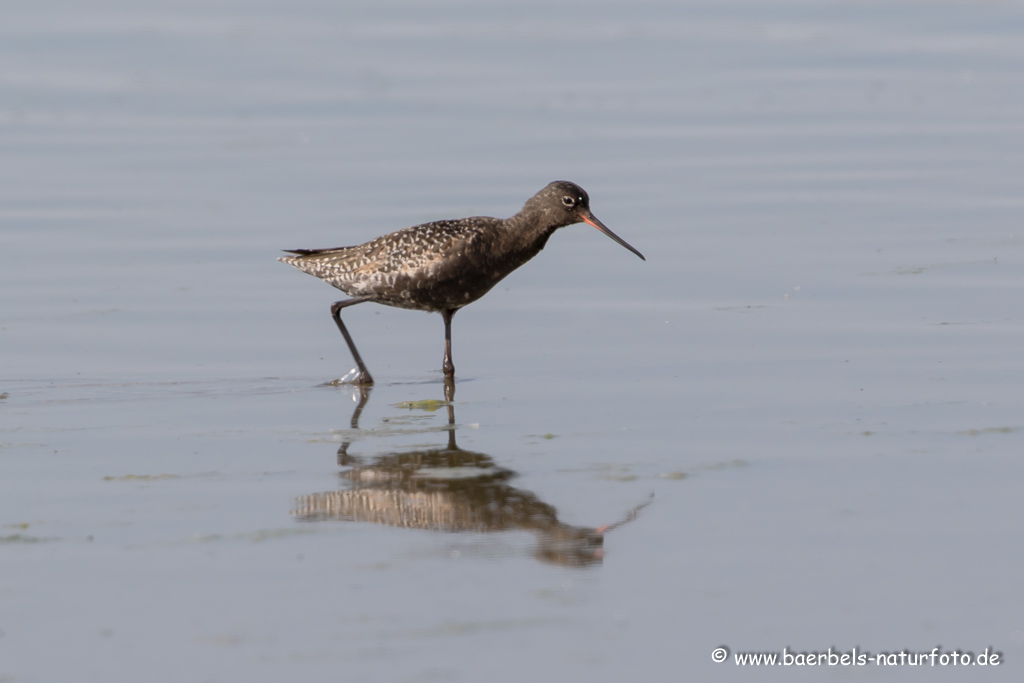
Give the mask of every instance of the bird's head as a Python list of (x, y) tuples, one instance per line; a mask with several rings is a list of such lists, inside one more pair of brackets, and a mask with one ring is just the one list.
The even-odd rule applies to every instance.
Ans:
[(524, 208), (525, 212), (536, 212), (544, 215), (545, 222), (555, 227), (562, 227), (582, 222), (591, 225), (642, 259), (647, 260), (641, 253), (615, 234), (593, 215), (590, 209), (589, 196), (585, 190), (576, 184), (568, 181), (555, 181), (550, 183), (527, 202)]

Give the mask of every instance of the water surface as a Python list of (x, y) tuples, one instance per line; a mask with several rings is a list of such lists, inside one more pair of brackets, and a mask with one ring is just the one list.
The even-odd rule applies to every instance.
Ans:
[[(975, 680), (977, 671), (937, 667), (762, 668), (755, 672), (710, 659), (714, 647), (745, 651), (996, 649), (1006, 661), (983, 678), (1018, 681), (1024, 646), (1021, 518), (1024, 313), (1021, 224), (1024, 170), (1024, 16), (1015, 4), (938, 3), (390, 3), (238, 3), (37, 3), (12, 9), (0, 29), (0, 620), (0, 681), (275, 680), (307, 676), (357, 681), (719, 679)], [(338, 292), (275, 261), (280, 249), (350, 245), (420, 221), (471, 215), (509, 216), (547, 182), (565, 177), (588, 189), (596, 216), (647, 256), (645, 264), (583, 224), (560, 231), (540, 256), (455, 318), (456, 396), (445, 404), (440, 317), (368, 305), (346, 310), (346, 320), (378, 384), (365, 397), (350, 387), (324, 386), (352, 365), (327, 311)]]

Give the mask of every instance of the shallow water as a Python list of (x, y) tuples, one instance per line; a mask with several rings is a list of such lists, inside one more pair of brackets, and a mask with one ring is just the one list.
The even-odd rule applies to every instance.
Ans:
[[(744, 667), (711, 661), (713, 648), (744, 652), (998, 650), (1005, 663), (984, 670), (985, 680), (1019, 680), (1024, 648), (1022, 552), (1024, 272), (1024, 14), (1015, 4), (938, 3), (389, 3), (238, 3), (35, 3), (11, 11), (0, 27), (0, 662), (0, 681), (275, 681), (304, 675), (356, 681), (718, 679), (974, 680), (961, 666)], [(364, 397), (352, 387), (324, 385), (352, 366), (327, 310), (338, 292), (274, 260), (280, 249), (350, 245), (417, 222), (468, 215), (512, 215), (531, 194), (558, 177), (587, 188), (596, 216), (648, 257), (644, 263), (585, 225), (560, 230), (542, 254), (454, 319), (455, 399), (445, 405), (440, 317), (365, 305), (344, 316), (378, 384)]]

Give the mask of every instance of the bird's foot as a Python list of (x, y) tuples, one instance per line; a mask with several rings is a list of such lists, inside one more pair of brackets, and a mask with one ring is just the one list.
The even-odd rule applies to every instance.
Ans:
[(349, 384), (366, 386), (374, 384), (374, 380), (368, 371), (354, 368), (347, 373), (348, 374), (330, 383), (336, 385)]

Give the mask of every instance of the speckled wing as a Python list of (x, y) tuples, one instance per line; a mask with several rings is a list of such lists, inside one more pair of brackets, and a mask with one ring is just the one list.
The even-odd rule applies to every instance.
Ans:
[(279, 259), (340, 289), (351, 296), (362, 296), (392, 298), (399, 278), (405, 281), (430, 277), (432, 271), (442, 264), (447, 256), (468, 246), (488, 227), (501, 221), (492, 218), (477, 217), (464, 219), (439, 221), (406, 228), (375, 239), (358, 246), (316, 250), (291, 250), (292, 256), (286, 256)]

